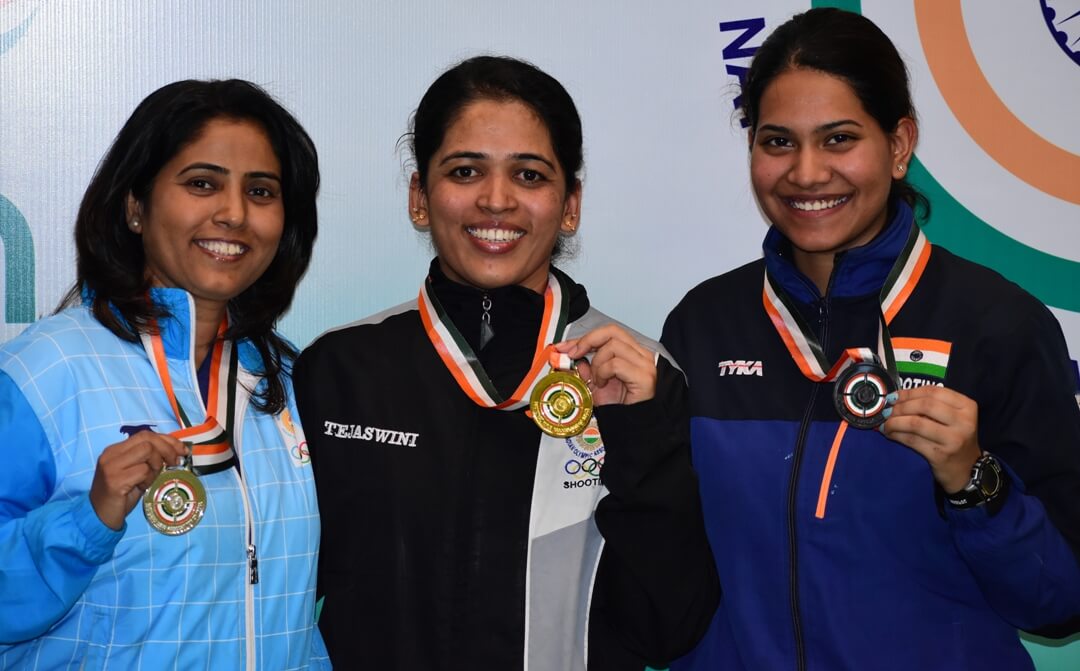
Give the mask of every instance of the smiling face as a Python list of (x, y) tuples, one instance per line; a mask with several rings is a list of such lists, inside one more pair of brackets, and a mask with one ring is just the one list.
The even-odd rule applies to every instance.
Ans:
[(751, 178), (757, 200), (765, 215), (792, 243), (795, 264), (825, 292), (835, 253), (871, 242), (886, 224), (889, 195), (893, 179), (902, 179), (917, 137), (915, 123), (909, 118), (901, 119), (896, 129), (888, 133), (868, 114), (850, 86), (842, 79), (811, 69), (791, 69), (777, 76), (766, 88), (761, 99), (759, 120), (751, 146)]
[(441, 145), (430, 160), (427, 184), (421, 185), (415, 173), (410, 184), (410, 209), (417, 226), (429, 226), (444, 274), (455, 281), (481, 288), (521, 285), (541, 293), (545, 290), (552, 251), (560, 231), (571, 234), (576, 228), (580, 202), (580, 182), (568, 195), (564, 173), (556, 158), (548, 130), (532, 109), (520, 102), (481, 99), (467, 105), (448, 128)]
[(199, 309), (207, 308), (224, 313), (227, 302), (247, 289), (262, 275), (274, 258), (285, 226), (280, 164), (262, 128), (253, 122), (217, 118), (207, 123), (200, 134), (164, 165), (155, 178), (146, 203), (140, 204), (130, 195), (128, 201), (128, 227), (142, 235), (146, 261), (145, 272), (152, 286), (183, 288), (193, 295)]

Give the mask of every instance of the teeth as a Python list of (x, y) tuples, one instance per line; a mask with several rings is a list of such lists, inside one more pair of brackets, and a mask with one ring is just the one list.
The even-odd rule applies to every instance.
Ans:
[(524, 235), (524, 231), (518, 231), (501, 228), (466, 228), (468, 234), (476, 238), (486, 242), (508, 242), (516, 240), (520, 238)]
[(216, 255), (224, 257), (229, 256), (238, 256), (242, 254), (246, 251), (246, 247), (240, 244), (222, 241), (196, 241), (199, 246)]
[(833, 208), (847, 201), (848, 197), (844, 196), (836, 199), (820, 200), (803, 200), (789, 199), (788, 202), (793, 208), (804, 211), (818, 211)]

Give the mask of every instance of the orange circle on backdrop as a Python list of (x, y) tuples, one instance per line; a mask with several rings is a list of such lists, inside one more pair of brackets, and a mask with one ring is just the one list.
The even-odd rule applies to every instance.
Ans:
[(1007, 170), (1028, 184), (1048, 194), (1069, 202), (1080, 204), (1080, 157), (1046, 140), (1021, 121), (999, 98), (986, 78), (975, 57), (964, 25), (960, 0), (914, 0), (916, 22), (921, 43), (933, 76), (948, 106), (967, 133), (982, 149)]

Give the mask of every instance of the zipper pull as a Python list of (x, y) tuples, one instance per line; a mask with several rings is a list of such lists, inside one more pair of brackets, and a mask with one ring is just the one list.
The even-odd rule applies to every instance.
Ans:
[(480, 338), (480, 349), (482, 350), (494, 336), (494, 332), (491, 323), (490, 309), (492, 308), (492, 302), (490, 296), (485, 292), (482, 299), (482, 308)]
[(258, 569), (258, 561), (256, 551), (256, 546), (253, 544), (248, 544), (247, 551), (249, 562), (249, 582), (253, 585), (258, 584), (259, 580)]

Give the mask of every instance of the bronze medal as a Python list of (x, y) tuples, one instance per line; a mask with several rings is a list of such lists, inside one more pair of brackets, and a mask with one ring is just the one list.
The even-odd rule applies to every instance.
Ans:
[(576, 372), (564, 370), (554, 370), (539, 381), (531, 394), (530, 405), (532, 419), (543, 432), (552, 436), (564, 438), (575, 436), (583, 432), (588, 425), (593, 413), (593, 401), (591, 392), (585, 383)]
[(185, 459), (185, 465), (177, 467), (166, 466), (156, 478), (143, 496), (143, 510), (148, 523), (162, 534), (173, 536), (186, 533), (195, 527), (201, 520), (204, 514), (207, 502), (205, 489), (197, 476), (192, 472), (189, 460)]

